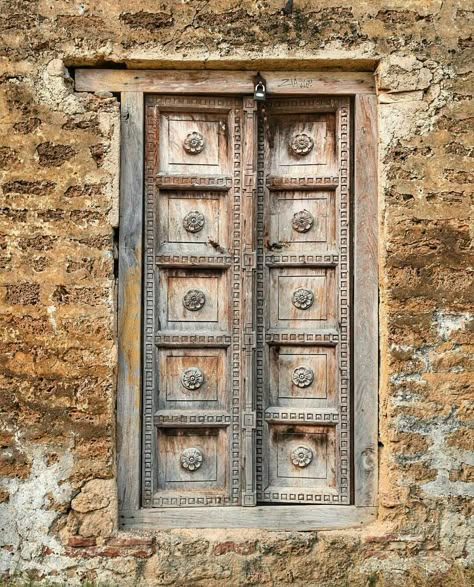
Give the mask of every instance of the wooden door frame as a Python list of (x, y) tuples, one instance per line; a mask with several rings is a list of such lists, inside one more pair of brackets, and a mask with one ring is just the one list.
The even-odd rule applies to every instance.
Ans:
[(314, 530), (356, 527), (374, 520), (376, 516), (378, 473), (378, 243), (377, 100), (373, 74), (365, 72), (260, 72), (266, 81), (268, 96), (287, 96), (348, 95), (354, 99), (353, 126), (358, 138), (354, 141), (352, 205), (353, 241), (353, 351), (352, 355), (354, 436), (353, 441), (354, 496), (351, 505), (305, 505), (241, 507), (212, 507), (212, 514), (207, 507), (180, 509), (140, 507), (142, 361), (141, 356), (143, 249), (144, 141), (144, 93), (167, 93), (252, 96), (256, 71), (208, 71), (112, 70), (83, 68), (75, 71), (75, 91), (112, 91), (121, 93), (121, 138), (118, 314), (117, 437), (117, 476), (120, 526), (126, 528), (260, 528), (286, 530)]

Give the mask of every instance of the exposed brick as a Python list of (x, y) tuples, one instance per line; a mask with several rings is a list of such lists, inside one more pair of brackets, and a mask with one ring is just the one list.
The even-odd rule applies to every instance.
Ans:
[(144, 29), (149, 31), (153, 31), (157, 29), (171, 27), (174, 21), (172, 15), (162, 12), (150, 13), (152, 12), (139, 11), (141, 12), (125, 12), (120, 15), (120, 20), (132, 29)]
[(95, 537), (70, 536), (68, 539), (68, 545), (71, 547), (89, 547), (94, 546), (96, 545), (96, 541)]
[(49, 195), (54, 188), (56, 184), (55, 182), (47, 180), (34, 181), (22, 180), (15, 180), (4, 183), (2, 187), (4, 194), (10, 194), (14, 193), (35, 196), (44, 196)]

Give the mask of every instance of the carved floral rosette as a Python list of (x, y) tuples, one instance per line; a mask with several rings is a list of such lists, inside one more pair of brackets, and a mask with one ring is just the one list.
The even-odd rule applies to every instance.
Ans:
[(195, 367), (191, 367), (184, 370), (181, 376), (181, 382), (184, 387), (189, 390), (195, 390), (200, 388), (203, 383), (204, 379), (204, 375), (200, 369)]
[(191, 289), (186, 292), (183, 299), (183, 304), (186, 309), (190, 311), (197, 311), (201, 309), (205, 305), (206, 299), (204, 294), (202, 291), (195, 289)]
[(308, 447), (304, 446), (299, 446), (292, 450), (291, 455), (291, 460), (293, 464), (301, 468), (305, 468), (307, 466), (312, 462), (313, 458), (313, 454), (312, 450)]
[(195, 131), (188, 134), (185, 139), (183, 143), (183, 147), (185, 151), (189, 154), (198, 154), (202, 152), (205, 147), (205, 140), (203, 135), (199, 131)]
[(204, 226), (205, 222), (205, 218), (203, 214), (197, 210), (192, 210), (184, 216), (183, 221), (183, 225), (186, 231), (192, 233), (196, 233), (202, 230)]
[(312, 306), (314, 299), (314, 295), (312, 291), (308, 289), (304, 288), (299, 288), (293, 292), (292, 299), (292, 303), (296, 308), (300, 309), (305, 310)]
[(182, 468), (192, 472), (200, 468), (202, 464), (203, 460), (203, 455), (201, 451), (195, 447), (191, 447), (184, 450), (180, 457), (180, 461)]
[(302, 233), (308, 232), (311, 228), (313, 224), (314, 220), (313, 216), (308, 210), (303, 210), (295, 213), (292, 219), (292, 226), (295, 231)]
[(313, 383), (314, 379), (314, 373), (312, 369), (304, 367), (297, 367), (293, 372), (292, 376), (292, 380), (295, 385), (301, 388), (304, 388), (309, 386)]
[(311, 152), (313, 148), (314, 144), (313, 138), (304, 133), (298, 133), (293, 136), (290, 142), (290, 148), (294, 154), (304, 156)]

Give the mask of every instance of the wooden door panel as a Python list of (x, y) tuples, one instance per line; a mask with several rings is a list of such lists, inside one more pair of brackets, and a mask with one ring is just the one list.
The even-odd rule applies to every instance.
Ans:
[(159, 316), (162, 330), (200, 330), (211, 331), (216, 330), (227, 331), (228, 325), (228, 296), (226, 274), (221, 271), (208, 271), (189, 269), (170, 269), (161, 271)]
[(160, 172), (166, 174), (221, 174), (228, 173), (230, 169), (230, 156), (229, 117), (227, 113), (217, 114), (190, 112), (162, 112), (161, 117), (160, 154)]
[(284, 190), (273, 192), (269, 220), (270, 228), (267, 249), (274, 251), (280, 251), (284, 254), (295, 252), (322, 252), (331, 251), (335, 248), (336, 240), (336, 222), (335, 195), (334, 191), (293, 191)]
[(160, 463), (158, 486), (163, 491), (177, 491), (193, 493), (197, 490), (209, 489), (219, 490), (223, 493), (226, 485), (227, 451), (226, 433), (221, 429), (192, 429), (188, 430), (172, 429), (173, 430), (163, 429), (158, 432), (158, 456)]
[(257, 216), (263, 220), (257, 227), (257, 308), (262, 307), (258, 323), (259, 335), (257, 347), (257, 462), (256, 471), (258, 499), (263, 502), (314, 503), (348, 504), (350, 499), (349, 297), (349, 100), (345, 98), (296, 98), (268, 101), (260, 121), (264, 128), (257, 146), (264, 173), (257, 196)]
[(209, 191), (182, 191), (168, 190), (162, 192), (158, 200), (158, 239), (159, 255), (175, 254), (179, 251), (183, 253), (209, 255), (209, 246), (214, 248), (218, 247), (221, 252), (228, 252), (229, 244), (228, 215), (227, 211), (228, 205), (226, 198), (222, 193)]
[(308, 176), (312, 177), (337, 174), (337, 140), (335, 130), (336, 117), (334, 112), (329, 113), (317, 113), (299, 114), (289, 113), (270, 116), (267, 129), (267, 147), (269, 151), (269, 171), (272, 176)]
[(242, 386), (241, 268), (242, 131), (243, 107), (241, 99), (183, 96), (146, 96), (146, 149), (144, 335), (144, 414), (143, 505), (147, 507), (237, 506), (241, 500), (241, 408)]
[(326, 327), (334, 327), (336, 315), (335, 278), (334, 269), (298, 268), (271, 268), (269, 278), (272, 295), (269, 300), (270, 310), (270, 327), (277, 329), (296, 329), (301, 328), (306, 329)]
[[(332, 426), (271, 425), (269, 436), (270, 440), (269, 483), (266, 493), (271, 495), (271, 501), (283, 501), (306, 502), (311, 495), (310, 501), (320, 501), (324, 492), (334, 493), (337, 481), (336, 462), (336, 429)], [(304, 491), (303, 495), (299, 494), (299, 490)]]
[(189, 407), (190, 402), (197, 409), (224, 409), (227, 404), (227, 370), (225, 350), (221, 349), (204, 349), (186, 348), (184, 349), (161, 349), (158, 356), (159, 364), (158, 369), (160, 381), (159, 409), (163, 410), (167, 408), (175, 410)]
[(269, 394), (271, 406), (319, 407), (337, 407), (337, 385), (336, 356), (334, 347), (323, 347), (275, 346), (270, 348), (270, 384)]

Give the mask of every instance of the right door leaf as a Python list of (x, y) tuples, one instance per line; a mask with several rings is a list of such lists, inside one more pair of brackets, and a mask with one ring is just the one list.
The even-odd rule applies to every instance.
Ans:
[(350, 500), (350, 482), (349, 287), (350, 283), (349, 186), (350, 171), (349, 142), (350, 101), (347, 97), (296, 98), (268, 101), (260, 113), (257, 165), (257, 336), (256, 379), (257, 429), (256, 482), (258, 502), (348, 504)]

